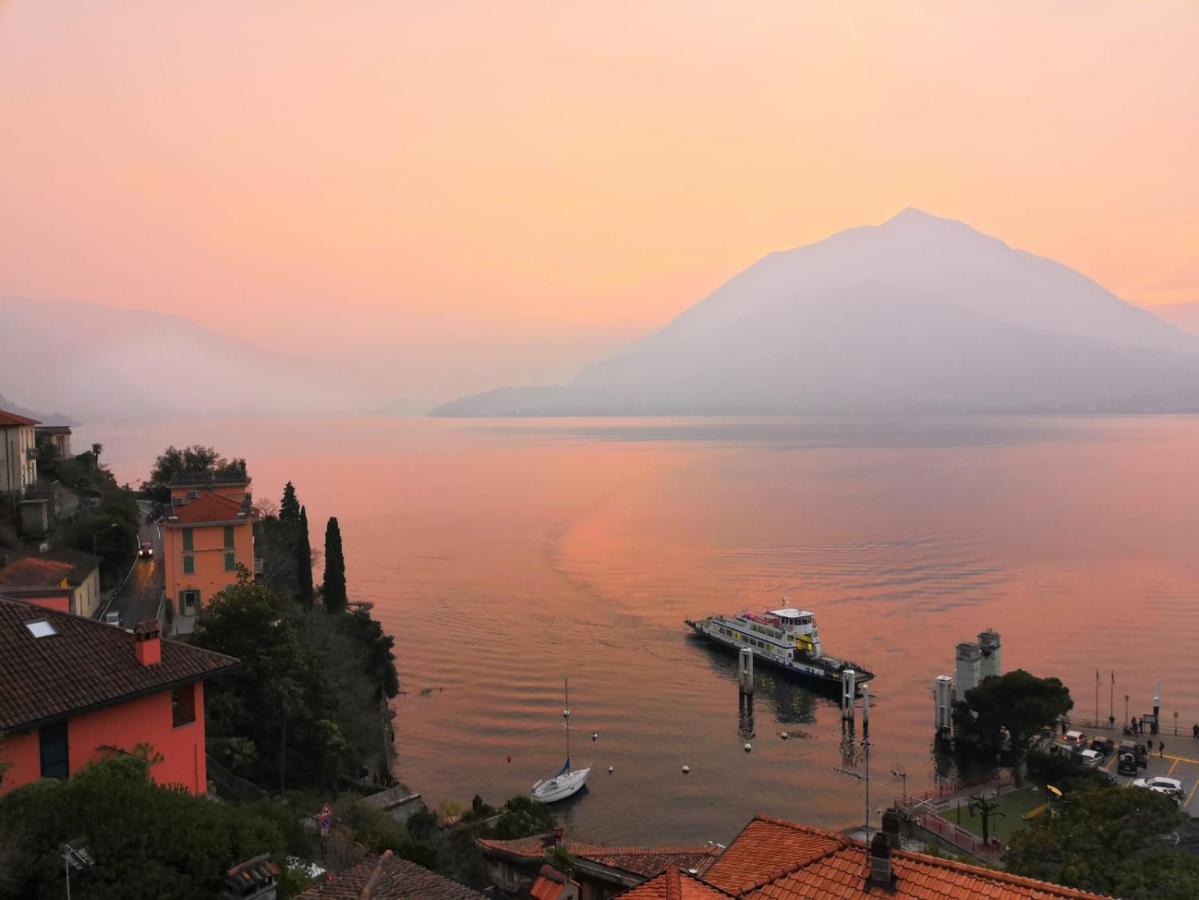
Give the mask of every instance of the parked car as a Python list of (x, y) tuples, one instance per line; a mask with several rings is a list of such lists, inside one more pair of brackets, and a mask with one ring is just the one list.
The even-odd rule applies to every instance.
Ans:
[(116, 626), (120, 626), (120, 615), (118, 611), (114, 610), (109, 610), (104, 613), (102, 621), (106, 624)]
[(1181, 802), (1184, 793), (1182, 785), (1179, 780), (1163, 776), (1152, 776), (1154, 777), (1136, 779), (1132, 784), (1133, 787), (1144, 788), (1169, 796), (1177, 802)]
[[(1118, 749), (1120, 754), (1131, 753), (1134, 757), (1136, 766), (1142, 768), (1147, 768), (1148, 762), (1148, 753), (1145, 745), (1135, 741), (1127, 740), (1122, 740), (1119, 745)], [(1127, 774), (1135, 774), (1135, 771), (1126, 773)]]
[(1112, 752), (1115, 746), (1114, 741), (1110, 738), (1101, 738), (1097, 737), (1092, 740), (1089, 748), (1105, 756)]
[(153, 546), (151, 542), (144, 541), (140, 543), (138, 550), (138, 558), (153, 558)]
[(1081, 731), (1071, 730), (1066, 732), (1063, 738), (1064, 743), (1074, 749), (1082, 749), (1085, 745), (1085, 736)]
[(1136, 754), (1130, 750), (1121, 749), (1117, 763), (1117, 770), (1118, 774), (1127, 775), (1137, 775), (1138, 764)]
[(1103, 756), (1095, 750), (1091, 749), (1084, 749), (1079, 754), (1079, 759), (1084, 768), (1091, 769), (1097, 768), (1103, 760)]

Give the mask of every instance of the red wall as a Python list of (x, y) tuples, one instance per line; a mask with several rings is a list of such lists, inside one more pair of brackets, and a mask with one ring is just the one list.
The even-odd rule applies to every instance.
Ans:
[(28, 594), (22, 594), (19, 599), (25, 602), (47, 609), (64, 613), (71, 613), (69, 595), (57, 592), (43, 596)]
[[(102, 747), (112, 747), (131, 752), (140, 742), (151, 745), (155, 753), (164, 757), (163, 761), (151, 767), (151, 775), (158, 784), (181, 785), (197, 795), (206, 792), (205, 734), (203, 712), (203, 684), (196, 683), (196, 721), (176, 728), (172, 724), (171, 691), (137, 699), (70, 719), (68, 723), (69, 764), (71, 774), (75, 774), (87, 764), (103, 757)], [(40, 755), (37, 731), (27, 734), (7, 736), (0, 744), (0, 759), (12, 764), (0, 786), (0, 794), (40, 778)]]

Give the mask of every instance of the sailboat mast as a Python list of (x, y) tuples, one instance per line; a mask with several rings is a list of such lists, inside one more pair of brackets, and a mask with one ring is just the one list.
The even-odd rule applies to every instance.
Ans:
[(565, 704), (564, 714), (566, 727), (566, 735), (567, 763), (569, 766), (570, 756), (570, 719), (569, 696), (569, 681), (567, 676), (564, 680)]

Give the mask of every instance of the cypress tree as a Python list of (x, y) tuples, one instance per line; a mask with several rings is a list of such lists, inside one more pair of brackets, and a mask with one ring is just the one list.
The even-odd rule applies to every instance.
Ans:
[(299, 532), (295, 546), (295, 558), (298, 588), (297, 599), (301, 605), (307, 607), (312, 605), (314, 598), (314, 590), (312, 574), (312, 557), (308, 531), (308, 525), (305, 507), (301, 506), (298, 521)]
[(279, 509), (279, 521), (298, 525), (300, 518), (300, 507), (293, 482), (288, 481), (284, 489)]
[(325, 555), (325, 567), (322, 594), (326, 612), (331, 613), (345, 612), (348, 603), (342, 542), (338, 521), (336, 517), (330, 517), (327, 524), (324, 549)]

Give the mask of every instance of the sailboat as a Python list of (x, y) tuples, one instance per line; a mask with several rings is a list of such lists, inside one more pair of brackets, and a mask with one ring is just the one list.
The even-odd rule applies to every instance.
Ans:
[(532, 787), (530, 795), (533, 799), (547, 804), (559, 801), (574, 795), (583, 788), (591, 770), (590, 766), (572, 770), (570, 756), (570, 726), (569, 689), (568, 679), (565, 679), (565, 707), (563, 713), (566, 736), (566, 758), (563, 767), (553, 776), (547, 779), (538, 780)]

